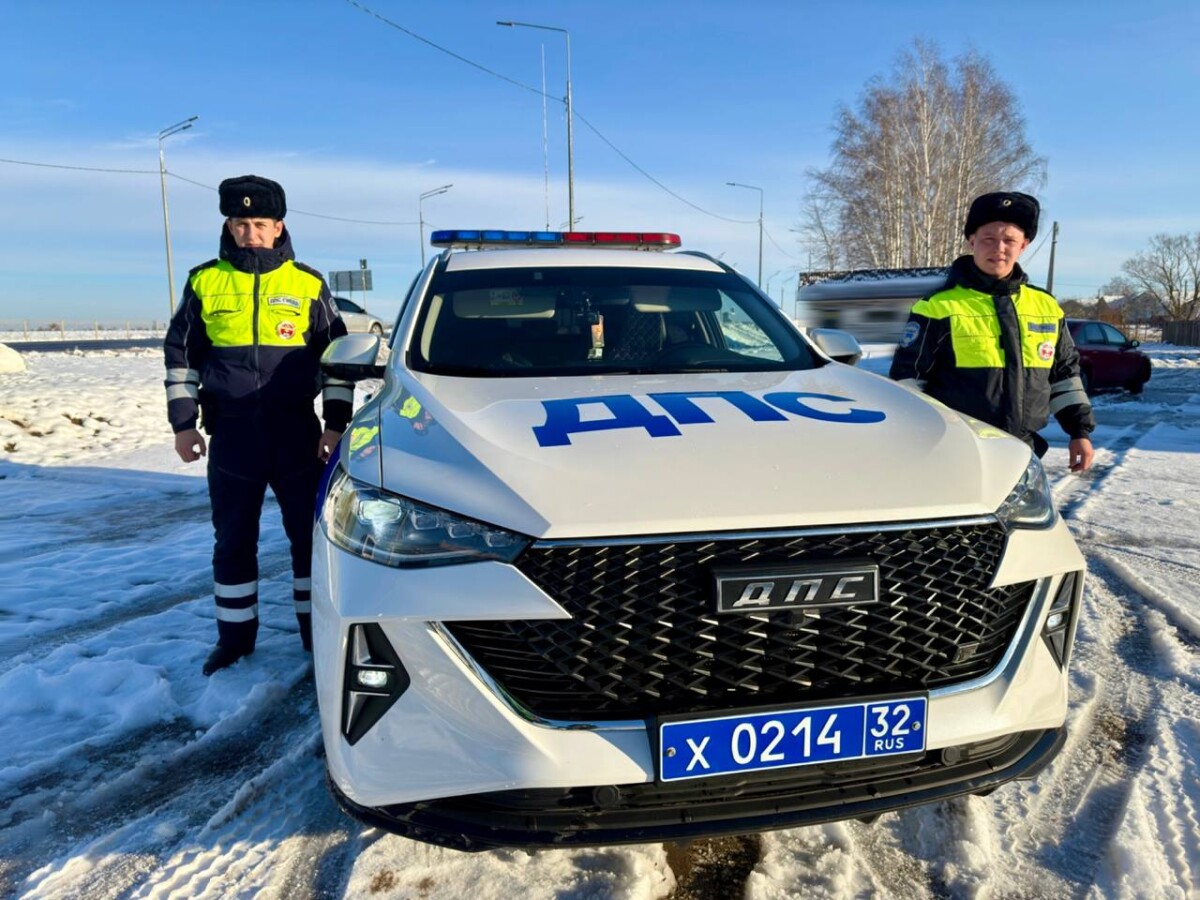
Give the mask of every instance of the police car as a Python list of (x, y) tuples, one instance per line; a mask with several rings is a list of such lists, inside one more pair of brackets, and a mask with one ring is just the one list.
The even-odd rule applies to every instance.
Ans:
[(797, 330), (771, 301), (727, 265), (705, 254), (681, 251), (673, 233), (435, 232), (441, 252), (416, 279), (397, 319), (387, 366), (376, 366), (379, 338), (352, 334), (330, 345), (323, 366), (341, 379), (384, 378), (342, 439), (319, 496), (313, 575), (314, 663), (330, 788), (343, 809), (362, 821), (413, 838), (459, 849), (642, 842), (781, 828), (879, 813), (993, 788), (1043, 769), (1063, 742), (1069, 663), (1085, 563), (1053, 505), (1042, 467), (1024, 443), (855, 366), (859, 345), (843, 332)]

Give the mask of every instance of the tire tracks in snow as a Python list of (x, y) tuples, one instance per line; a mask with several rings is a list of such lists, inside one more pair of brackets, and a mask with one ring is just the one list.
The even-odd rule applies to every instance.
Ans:
[(1086, 896), (1101, 880), (1137, 776), (1146, 768), (1158, 741), (1160, 697), (1157, 681), (1162, 674), (1146, 626), (1144, 605), (1102, 562), (1089, 556), (1089, 582), (1081, 631), (1074, 653), (1072, 694), (1077, 699), (1068, 720), (1069, 738), (1059, 757), (1036, 782), (1008, 795), (999, 813), (1008, 826), (1000, 835), (1003, 855), (1010, 858), (991, 886), (1004, 896)]
[[(237, 818), (224, 811), (253, 791), (264, 767), (269, 771), (304, 748), (315, 761), (314, 745), (319, 744), (315, 696), (309, 676), (303, 678), (269, 702), (244, 709), (198, 736), (194, 727), (183, 725), (172, 728), (147, 757), (140, 743), (148, 734), (131, 732), (119, 745), (88, 761), (86, 769), (54, 796), (52, 778), (45, 779), (31, 801), (15, 810), (18, 821), (0, 833), (0, 858), (7, 860), (0, 888), (27, 890), (38, 896), (123, 896), (146, 880), (163, 874), (163, 862), (182, 845), (189, 845), (212, 829), (213, 821)], [(321, 787), (319, 761), (306, 765), (296, 789), (272, 795), (272, 801), (287, 800), (292, 794), (312, 800), (324, 797), (324, 805), (337, 812)]]
[[(175, 583), (171, 591), (164, 593), (158, 593), (138, 603), (125, 605), (116, 610), (105, 611), (83, 621), (50, 628), (37, 634), (33, 649), (27, 635), (0, 642), (0, 675), (20, 665), (26, 665), (64, 645), (78, 643), (106, 633), (138, 619), (159, 614), (180, 604), (206, 597), (211, 599), (212, 575), (207, 571)], [(290, 557), (286, 550), (260, 554), (260, 582), (274, 580), (291, 572)]]

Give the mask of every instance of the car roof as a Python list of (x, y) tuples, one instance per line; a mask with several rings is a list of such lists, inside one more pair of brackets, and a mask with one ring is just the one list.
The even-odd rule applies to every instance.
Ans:
[(618, 267), (702, 271), (720, 273), (725, 271), (718, 263), (704, 256), (682, 253), (636, 250), (561, 248), (521, 248), (517, 249), (492, 249), (451, 252), (446, 264), (446, 272), (452, 272), (507, 268), (572, 267)]

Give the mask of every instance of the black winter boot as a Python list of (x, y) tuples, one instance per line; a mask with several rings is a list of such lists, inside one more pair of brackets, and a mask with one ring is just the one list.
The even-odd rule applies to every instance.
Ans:
[(211, 676), (214, 672), (229, 667), (242, 658), (249, 655), (253, 652), (253, 648), (247, 649), (238, 648), (218, 643), (207, 657), (202, 670), (204, 676)]

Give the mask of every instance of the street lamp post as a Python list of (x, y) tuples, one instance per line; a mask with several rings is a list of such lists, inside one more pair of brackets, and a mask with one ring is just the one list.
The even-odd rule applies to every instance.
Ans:
[(423, 200), (445, 193), (454, 185), (448, 184), (424, 192), (420, 194), (418, 199), (419, 215), (419, 236), (421, 260), (421, 265), (423, 270), (425, 263), (424, 239)]
[(164, 224), (169, 294), (169, 309), (168, 322), (174, 314), (175, 302), (173, 284), (173, 265), (169, 225), (167, 194), (165, 178), (166, 172), (163, 145), (163, 139), (189, 129), (199, 116), (193, 116), (158, 132), (158, 144), (161, 190)]
[(570, 38), (569, 31), (563, 28), (538, 24), (512, 21), (497, 21), (496, 24), (507, 27), (525, 27), (558, 32), (564, 34), (566, 43), (566, 87), (565, 104), (567, 124), (568, 193), (568, 214), (571, 225), (569, 230), (573, 230), (575, 221), (574, 208), (573, 163), (573, 123), (572, 106)]
[(751, 185), (729, 181), (725, 183), (729, 186), (735, 186), (758, 191), (760, 195), (760, 208), (758, 220), (759, 232), (758, 263), (758, 286), (762, 288), (763, 230), (763, 188)]

